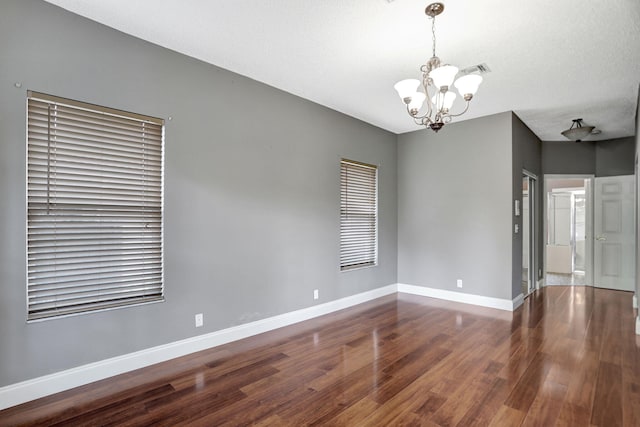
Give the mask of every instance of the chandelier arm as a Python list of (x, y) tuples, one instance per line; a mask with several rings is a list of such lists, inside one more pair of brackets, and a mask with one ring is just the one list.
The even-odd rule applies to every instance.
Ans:
[(408, 111), (410, 116), (413, 118), (415, 123), (419, 125), (424, 125), (432, 123), (433, 121), (430, 116), (431, 115), (426, 114), (419, 116), (415, 115), (411, 115), (411, 114), (408, 108), (407, 107), (407, 111)]
[(406, 110), (409, 115), (415, 119), (415, 118), (419, 118), (421, 116), (417, 116), (412, 114), (408, 104), (406, 106)]
[(460, 116), (466, 113), (469, 108), (470, 104), (470, 100), (468, 101), (466, 101), (466, 105), (463, 111), (457, 114), (447, 114), (448, 117), (452, 117), (451, 118)]
[[(426, 86), (423, 83), (423, 88), (425, 89), (426, 101), (428, 106), (428, 110), (425, 114), (421, 115), (415, 115), (411, 114), (408, 104), (406, 107), (407, 111), (412, 118), (414, 118), (415, 123), (421, 125), (429, 124), (433, 122), (431, 118), (432, 110), (432, 106), (429, 97), (430, 96)], [(418, 119), (420, 120), (418, 123)]]
[(427, 116), (429, 117), (431, 123), (431, 116), (433, 111), (432, 109), (432, 105), (431, 94), (429, 93), (428, 74), (424, 73), (423, 74), (423, 78), (422, 85), (424, 89), (426, 97), (426, 101), (428, 106), (428, 111), (426, 115)]
[(431, 121), (430, 120), (428, 117), (421, 117), (419, 121), (418, 118), (414, 117), (414, 123), (417, 125), (425, 126), (429, 125)]
[(413, 118), (415, 123), (419, 125), (423, 125), (431, 123), (432, 121), (429, 114), (422, 115), (420, 116), (411, 114), (411, 111), (407, 104), (406, 109), (408, 114)]

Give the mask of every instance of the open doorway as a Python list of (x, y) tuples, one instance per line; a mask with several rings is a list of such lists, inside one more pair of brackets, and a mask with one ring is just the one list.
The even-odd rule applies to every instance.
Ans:
[(592, 206), (591, 183), (593, 178), (589, 176), (559, 176), (545, 176), (545, 252), (546, 258), (544, 275), (546, 285), (592, 285), (592, 241), (590, 236), (592, 227)]

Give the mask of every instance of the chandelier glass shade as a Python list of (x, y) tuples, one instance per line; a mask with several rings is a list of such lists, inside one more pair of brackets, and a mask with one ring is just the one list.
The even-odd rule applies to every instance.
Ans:
[[(422, 73), (421, 80), (415, 79), (408, 79), (397, 82), (394, 86), (400, 97), (406, 106), (408, 112), (416, 124), (426, 126), (437, 132), (445, 124), (451, 122), (452, 118), (463, 114), (468, 110), (470, 101), (477, 91), (482, 81), (482, 76), (475, 74), (466, 74), (456, 78), (460, 72), (457, 67), (447, 64), (441, 64), (441, 60), (436, 56), (435, 19), (445, 8), (441, 2), (428, 5), (425, 11), (432, 21), (433, 47), (433, 55), (420, 69)], [(466, 103), (464, 110), (456, 114), (450, 112), (457, 95), (450, 89), (453, 84)]]

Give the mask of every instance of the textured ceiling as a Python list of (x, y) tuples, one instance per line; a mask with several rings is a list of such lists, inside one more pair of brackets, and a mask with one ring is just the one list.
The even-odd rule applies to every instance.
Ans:
[[(418, 129), (413, 123), (393, 88), (395, 81), (419, 76), (419, 68), (431, 55), (430, 22), (423, 12), (429, 1), (403, 0), (234, 0), (221, 1), (199, 0), (46, 0), (68, 10), (137, 37), (216, 65), (326, 106), (393, 132), (402, 133)], [(581, 117), (586, 124), (595, 126), (603, 132), (588, 139), (609, 139), (633, 135), (637, 92), (640, 79), (640, 0), (551, 0), (529, 1), (499, 0), (445, 0), (445, 12), (436, 19), (437, 54), (443, 61), (463, 68), (485, 62), (493, 72), (486, 75), (468, 113), (456, 120), (467, 119), (512, 110), (543, 140), (562, 140), (560, 133), (571, 125), (571, 119)]]

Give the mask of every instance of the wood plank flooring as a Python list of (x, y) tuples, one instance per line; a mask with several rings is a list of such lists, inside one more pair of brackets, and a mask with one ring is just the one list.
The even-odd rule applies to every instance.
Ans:
[(111, 378), (1, 411), (0, 425), (140, 426), (144, 425), (245, 426), (300, 426), (304, 425), (355, 426), (640, 426), (640, 340), (634, 333), (634, 314), (630, 293), (584, 287), (548, 287), (530, 296), (521, 308), (513, 313), (403, 294), (389, 296), (333, 314)]

